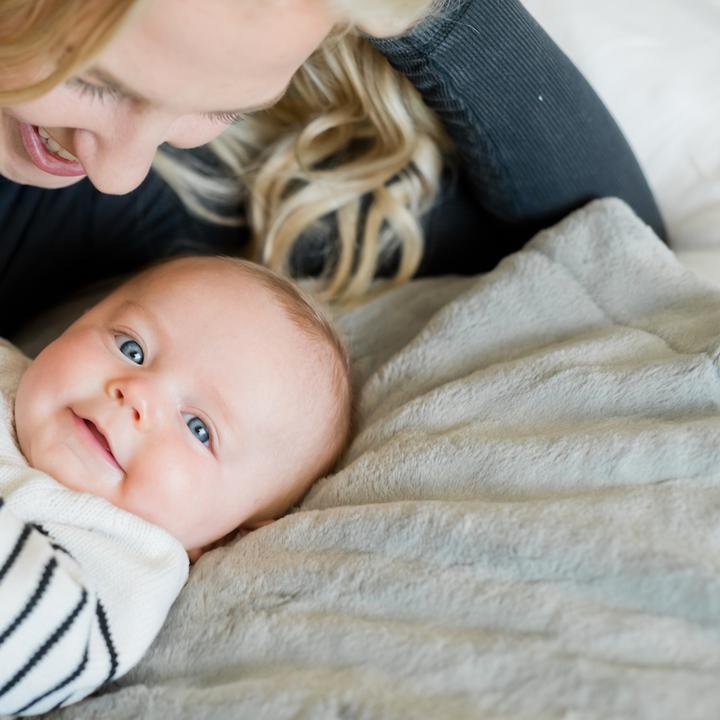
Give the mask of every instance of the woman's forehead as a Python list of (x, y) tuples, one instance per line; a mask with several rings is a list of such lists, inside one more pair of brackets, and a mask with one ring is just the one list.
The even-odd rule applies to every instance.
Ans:
[(182, 113), (248, 110), (272, 100), (282, 92), (297, 69), (331, 31), (334, 20), (321, 0), (154, 0), (142, 5), (131, 21), (97, 58), (93, 67), (112, 77), (135, 94), (169, 110)]

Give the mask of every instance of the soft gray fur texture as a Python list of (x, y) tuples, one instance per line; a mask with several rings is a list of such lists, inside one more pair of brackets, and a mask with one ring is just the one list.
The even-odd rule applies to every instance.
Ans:
[(720, 717), (720, 292), (682, 269), (668, 249), (618, 200), (597, 201), (539, 236), (485, 277), (418, 280), (342, 316), (358, 372), (360, 429), (338, 471), (317, 484), (294, 514), (200, 559), (161, 634), (140, 666), (96, 697), (49, 717), (76, 720), (385, 719), (567, 719), (697, 720)]

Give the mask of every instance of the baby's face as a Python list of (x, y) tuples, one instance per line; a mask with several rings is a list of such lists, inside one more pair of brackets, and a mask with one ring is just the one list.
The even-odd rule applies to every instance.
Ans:
[(16, 399), (16, 424), (20, 445), (30, 464), (73, 490), (95, 494), (168, 530), (189, 550), (204, 547), (242, 524), (270, 519), (320, 468), (334, 401), (314, 374), (324, 372), (308, 339), (302, 334), (257, 281), (210, 259), (171, 263), (125, 285), (89, 311), (37, 357), (21, 380)]

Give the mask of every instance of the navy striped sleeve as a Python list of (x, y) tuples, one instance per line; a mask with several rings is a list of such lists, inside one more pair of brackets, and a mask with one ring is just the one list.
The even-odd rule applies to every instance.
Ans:
[(84, 583), (81, 569), (68, 553), (40, 528), (23, 522), (12, 513), (0, 497), (0, 715), (36, 714), (59, 704), (69, 697), (87, 694), (114, 676), (118, 666), (118, 658), (104, 609), (93, 590)]

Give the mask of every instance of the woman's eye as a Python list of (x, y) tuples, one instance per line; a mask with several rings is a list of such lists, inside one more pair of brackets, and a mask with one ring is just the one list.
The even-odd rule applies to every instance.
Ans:
[(119, 97), (119, 92), (112, 88), (105, 86), (97, 85), (83, 80), (79, 78), (71, 78), (66, 81), (68, 85), (78, 92), (83, 96), (88, 96), (93, 99), (104, 100), (110, 97)]
[(210, 119), (217, 122), (222, 124), (229, 125), (234, 123), (241, 117), (241, 113), (223, 112), (213, 112), (203, 114)]
[(129, 336), (121, 334), (117, 334), (114, 339), (117, 346), (121, 353), (134, 363), (140, 365), (142, 365), (144, 361), (144, 353), (142, 348), (139, 343)]
[(183, 413), (183, 418), (192, 434), (206, 447), (210, 447), (211, 443), (211, 439), (210, 432), (206, 424), (198, 417), (189, 413)]
[(71, 78), (65, 81), (67, 86), (79, 93), (81, 97), (88, 97), (92, 100), (106, 100), (110, 98), (114, 100), (119, 100), (123, 98), (123, 94), (120, 89), (106, 85), (98, 85), (79, 78)]

